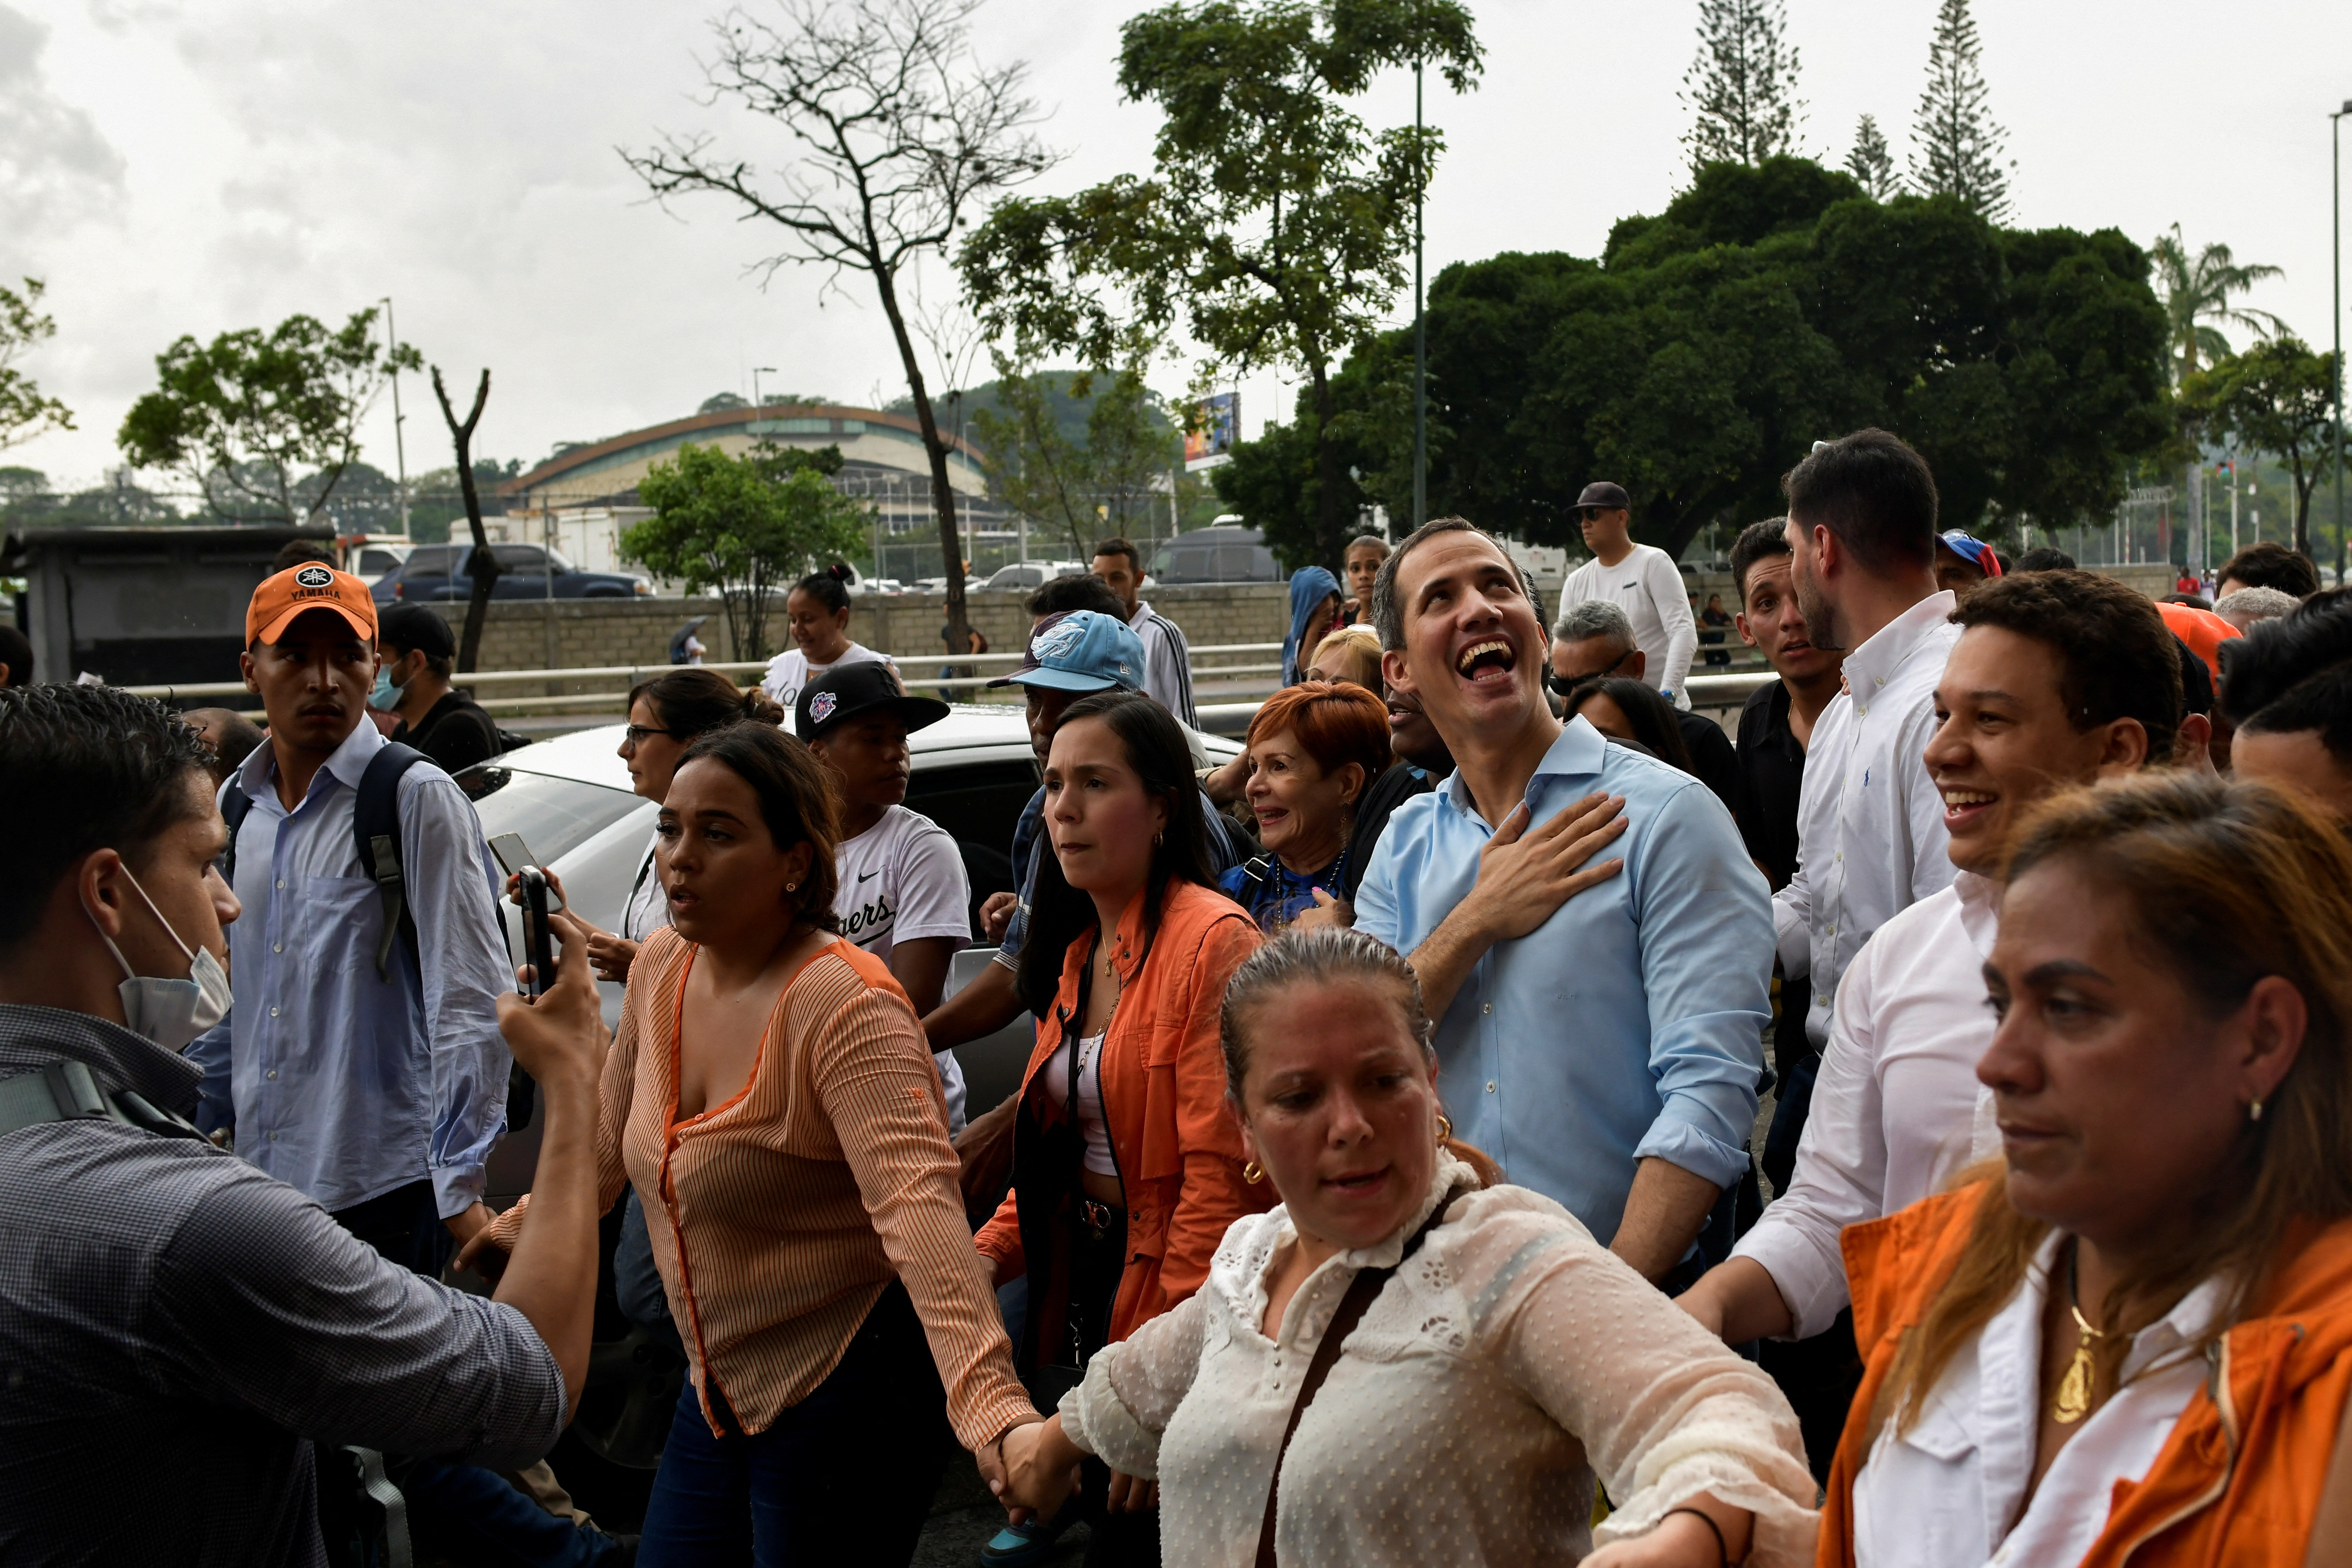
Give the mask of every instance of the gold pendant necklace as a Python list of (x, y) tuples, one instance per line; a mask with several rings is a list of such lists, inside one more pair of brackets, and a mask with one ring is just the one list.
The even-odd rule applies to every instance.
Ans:
[(2070, 1426), (2083, 1419), (2090, 1410), (2094, 1389), (2093, 1344), (2104, 1337), (2104, 1332), (2094, 1327), (2080, 1311), (2078, 1302), (2076, 1254), (2070, 1251), (2068, 1283), (2068, 1309), (2078, 1329), (2078, 1343), (2052, 1403), (2052, 1418), (2061, 1426)]

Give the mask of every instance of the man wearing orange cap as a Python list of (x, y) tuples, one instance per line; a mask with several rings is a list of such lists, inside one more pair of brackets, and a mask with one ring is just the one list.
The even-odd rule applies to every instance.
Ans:
[[(262, 1170), (301, 1189), (354, 1234), (396, 1262), (436, 1275), (453, 1246), (489, 1218), (481, 1199), (488, 1153), (503, 1128), (510, 1057), (498, 1031), (495, 999), (509, 983), (487, 852), (472, 806), (446, 773), (365, 722), (366, 698), (377, 670), (376, 609), (363, 580), (314, 561), (274, 574), (257, 588), (247, 612), (242, 675), (265, 706), (269, 736), (223, 784), (220, 807), (232, 830), (227, 868), (247, 911), (229, 938), (237, 998), (231, 1019), (201, 1036), (189, 1051), (205, 1069), (205, 1113), (211, 1125), (233, 1127), (237, 1151)], [(358, 840), (363, 816), (378, 835), (365, 847)]]

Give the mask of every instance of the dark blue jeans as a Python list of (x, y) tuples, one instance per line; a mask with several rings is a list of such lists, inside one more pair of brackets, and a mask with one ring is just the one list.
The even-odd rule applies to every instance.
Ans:
[(903, 1285), (894, 1282), (875, 1305), (836, 1367), (817, 1387), (756, 1436), (744, 1436), (719, 1396), (712, 1399), (729, 1436), (713, 1436), (690, 1380), (684, 1390), (647, 1507), (638, 1561), (642, 1568), (698, 1568), (703, 1563), (751, 1561), (759, 1568), (815, 1563), (905, 1564), (911, 1559), (953, 1440), (946, 1420), (944, 1392), (919, 1319)]
[(613, 1537), (551, 1515), (499, 1475), (479, 1466), (419, 1459), (398, 1479), (418, 1533), (465, 1563), (530, 1568), (587, 1568), (609, 1561), (620, 1547)]

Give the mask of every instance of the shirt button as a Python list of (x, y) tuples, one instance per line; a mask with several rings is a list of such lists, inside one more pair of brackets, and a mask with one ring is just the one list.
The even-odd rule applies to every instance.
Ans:
[(278, 1073), (277, 1070), (268, 1070), (265, 1075), (268, 1080), (275, 1081), (278, 1077)]
[(273, 953), (282, 953), (284, 945), (280, 944), (273, 944)]
[(273, 1131), (268, 1135), (269, 1141), (278, 1141), (279, 1135), (278, 1132)]
[(280, 879), (274, 883), (277, 890), (284, 890), (285, 884), (284, 880)]
[(1843, 856), (1842, 851), (1837, 852), (1833, 855), (1833, 860), (1838, 862), (1842, 862)]
[(1482, 1004), (1482, 1014), (1491, 1015), (1493, 1011), (1491, 1003)]
[(1491, 1094), (1496, 1092), (1496, 1085), (1495, 1081), (1489, 1081), (1485, 1084), (1486, 1092)]
[(279, 1010), (278, 1007), (272, 1006), (269, 1009), (269, 1016), (274, 1019), (278, 1016)]

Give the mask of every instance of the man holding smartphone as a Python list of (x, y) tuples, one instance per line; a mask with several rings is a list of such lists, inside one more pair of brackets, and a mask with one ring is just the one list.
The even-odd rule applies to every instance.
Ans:
[[(362, 580), (314, 562), (270, 576), (256, 590), (247, 618), (246, 685), (263, 698), (269, 737), (222, 786), (221, 807), (235, 827), (229, 857), (244, 914), (230, 936), (238, 1001), (231, 1019), (201, 1036), (188, 1053), (205, 1068), (205, 1129), (230, 1128), (239, 1155), (313, 1198), (344, 1227), (393, 1261), (436, 1276), (454, 1248), (491, 1218), (481, 1199), (488, 1155), (503, 1129), (509, 1054), (498, 1031), (497, 998), (511, 988), (494, 900), (497, 884), (471, 803), (444, 770), (414, 753), (378, 762), (390, 745), (363, 715), (378, 666), (376, 607)], [(396, 904), (362, 859), (356, 831), (362, 796), (401, 763), (393, 789), (394, 840), (400, 867)]]

